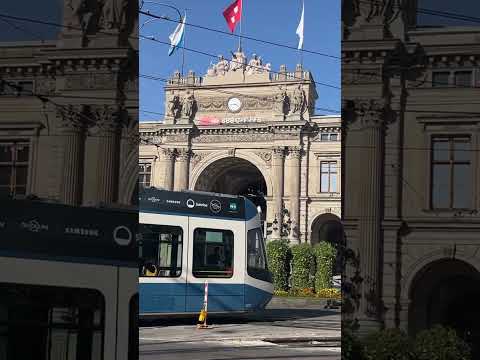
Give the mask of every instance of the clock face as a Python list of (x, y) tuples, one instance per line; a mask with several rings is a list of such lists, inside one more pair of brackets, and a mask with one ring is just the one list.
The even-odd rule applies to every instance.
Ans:
[(242, 103), (239, 98), (233, 97), (228, 100), (228, 107), (231, 112), (237, 112), (241, 109)]

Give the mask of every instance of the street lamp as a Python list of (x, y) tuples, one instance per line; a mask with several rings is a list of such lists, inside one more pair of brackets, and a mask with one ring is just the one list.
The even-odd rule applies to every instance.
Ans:
[[(179, 18), (178, 23), (182, 23), (182, 15), (180, 10), (176, 7), (172, 5), (161, 2), (153, 1), (142, 1), (140, 9), (141, 8), (142, 10), (143, 5), (148, 3), (149, 4), (157, 5), (167, 7), (175, 10), (178, 14)], [(184, 68), (184, 62), (185, 50), (183, 47), (182, 55), (182, 59), (181, 74), (183, 78)], [(140, 28), (142, 28), (147, 24), (156, 20), (158, 20), (158, 18), (153, 18), (144, 22)], [(165, 16), (160, 16), (159, 18), (167, 20), (169, 20), (169, 17)], [(184, 44), (185, 42), (185, 34), (184, 36)]]

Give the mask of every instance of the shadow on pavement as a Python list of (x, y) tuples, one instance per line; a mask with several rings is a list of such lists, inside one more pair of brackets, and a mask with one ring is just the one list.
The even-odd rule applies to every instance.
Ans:
[[(264, 323), (287, 322), (284, 324), (274, 324), (277, 326), (289, 326), (293, 325), (297, 327), (315, 328), (327, 326), (337, 323), (326, 319), (322, 320), (322, 317), (339, 314), (340, 310), (318, 309), (290, 309), (267, 309), (261, 312), (241, 314), (208, 314), (208, 324), (233, 324), (260, 323)], [(158, 318), (159, 319), (144, 319), (140, 321), (140, 327), (148, 327), (189, 325), (196, 324), (198, 319), (198, 315), (182, 315), (182, 316)], [(316, 318), (309, 321), (308, 325), (300, 321), (296, 324), (294, 320), (301, 320), (307, 318)]]

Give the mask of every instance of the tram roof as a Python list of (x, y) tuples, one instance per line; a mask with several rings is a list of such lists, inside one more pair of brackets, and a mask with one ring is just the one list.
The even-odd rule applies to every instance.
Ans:
[(0, 209), (0, 237), (2, 245), (0, 249), (0, 256), (10, 256), (22, 258), (30, 258), (71, 262), (125, 266), (137, 266), (138, 256), (136, 248), (136, 233), (138, 221), (138, 210), (94, 207), (80, 207), (42, 201), (3, 199)]
[(160, 188), (151, 187), (143, 189), (139, 197), (139, 202), (140, 212), (147, 212), (173, 214), (183, 216), (192, 216), (222, 218), (241, 220), (249, 220), (258, 214), (255, 205), (249, 200), (242, 196), (189, 190), (181, 191), (173, 191)]

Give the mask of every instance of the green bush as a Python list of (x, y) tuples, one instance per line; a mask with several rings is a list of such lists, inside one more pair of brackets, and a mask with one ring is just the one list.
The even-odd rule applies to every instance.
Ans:
[(281, 291), (288, 291), (289, 289), (288, 281), (289, 275), (289, 264), (291, 257), (291, 253), (290, 248), (287, 241), (282, 239), (283, 240), (275, 240), (268, 242), (266, 247), (268, 266), (272, 274), (274, 289)]
[(320, 242), (313, 247), (313, 252), (315, 256), (316, 262), (315, 284), (315, 288), (317, 292), (322, 289), (332, 288), (333, 269), (333, 265), (336, 257), (336, 249), (330, 243), (326, 242)]
[(417, 336), (414, 343), (415, 359), (422, 360), (467, 360), (471, 359), (470, 350), (468, 345), (463, 340), (459, 338), (454, 330), (437, 325), (431, 329), (421, 331)]
[(360, 342), (351, 329), (343, 328), (342, 326), (341, 345), (341, 360), (362, 360), (363, 358), (362, 350), (362, 346)]
[(292, 255), (292, 288), (297, 289), (313, 288), (314, 286), (315, 262), (315, 258), (312, 247), (306, 243), (298, 244), (291, 247)]
[(408, 336), (402, 331), (398, 329), (387, 329), (383, 330), (377, 331), (371, 333), (362, 341), (364, 346), (363, 353), (363, 358), (366, 360), (407, 360), (412, 359), (412, 348)]

